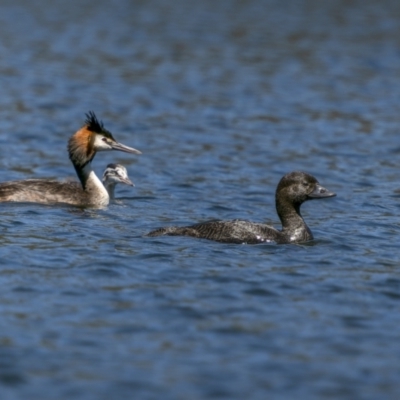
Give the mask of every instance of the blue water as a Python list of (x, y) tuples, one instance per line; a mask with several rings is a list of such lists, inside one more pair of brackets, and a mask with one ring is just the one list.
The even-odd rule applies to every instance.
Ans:
[[(120, 202), (100, 211), (26, 204), (0, 204), (0, 398), (5, 400), (102, 399), (400, 399), (400, 261), (398, 244), (400, 235), (400, 112), (400, 4), (397, 0), (365, 1), (270, 0), (228, 1), (43, 1), (38, 3), (21, 0), (0, 3), (0, 181), (33, 177), (75, 177), (66, 152), (67, 139), (83, 124), (85, 111), (94, 110), (117, 139), (144, 152), (140, 157), (116, 152), (97, 154), (93, 165), (99, 175), (110, 161), (125, 164), (136, 187), (117, 187), (116, 195)], [(316, 239), (304, 245), (231, 245), (179, 237), (145, 238), (144, 234), (160, 226), (189, 224), (210, 219), (246, 219), (280, 226), (274, 207), (274, 191), (281, 176), (295, 169), (314, 174), (322, 185), (338, 194), (335, 198), (303, 204), (302, 213)]]

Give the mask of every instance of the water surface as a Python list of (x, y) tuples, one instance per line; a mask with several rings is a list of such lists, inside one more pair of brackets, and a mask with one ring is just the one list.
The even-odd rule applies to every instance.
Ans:
[[(399, 226), (400, 185), (399, 181), (400, 5), (397, 1), (199, 1), (44, 1), (39, 5), (24, 0), (2, 3), (0, 10), (1, 133), (0, 150), (1, 181), (34, 177), (74, 177), (66, 152), (67, 138), (83, 124), (85, 111), (94, 110), (119, 141), (143, 151), (141, 157), (120, 153), (98, 153), (93, 165), (99, 175), (110, 161), (124, 163), (137, 187), (118, 187), (116, 193), (121, 202), (101, 211), (25, 204), (1, 204), (0, 214), (0, 387), (2, 399), (85, 399), (135, 398), (146, 399), (396, 399), (400, 397), (399, 328), (400, 319)], [(145, 238), (144, 233), (167, 224), (181, 225), (212, 219), (242, 218), (280, 226), (274, 207), (274, 190), (281, 176), (295, 169), (315, 174), (322, 185), (337, 193), (337, 198), (305, 203), (301, 210), (316, 239), (304, 245), (230, 245), (177, 237)]]

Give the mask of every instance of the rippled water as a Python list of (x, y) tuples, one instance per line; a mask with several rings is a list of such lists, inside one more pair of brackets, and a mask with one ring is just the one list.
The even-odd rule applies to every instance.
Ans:
[[(1, 181), (31, 177), (74, 177), (66, 152), (66, 139), (83, 124), (85, 111), (94, 110), (119, 141), (142, 150), (142, 157), (120, 153), (98, 154), (93, 164), (99, 175), (108, 162), (125, 164), (137, 187), (117, 187), (117, 196), (122, 202), (99, 211), (25, 204), (2, 204), (0, 208), (0, 399), (247, 399), (398, 399), (400, 395), (399, 327), (400, 319), (399, 227), (400, 183), (399, 179), (400, 3), (396, 1), (198, 1), (43, 1), (39, 4), (21, 0), (0, 3), (0, 118)], [(304, 245), (230, 245), (177, 237), (145, 238), (144, 233), (164, 225), (181, 225), (212, 219), (243, 218), (280, 226), (274, 208), (274, 190), (281, 176), (295, 169), (315, 174), (323, 186), (338, 193), (335, 199), (306, 203), (301, 210), (316, 239)]]

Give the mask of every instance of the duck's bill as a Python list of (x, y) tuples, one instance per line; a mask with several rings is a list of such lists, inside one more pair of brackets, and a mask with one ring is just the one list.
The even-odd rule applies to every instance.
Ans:
[(313, 191), (309, 194), (308, 193), (308, 197), (312, 199), (325, 198), (332, 197), (336, 196), (336, 193), (330, 191), (323, 187), (317, 184)]
[(141, 151), (140, 151), (136, 149), (117, 142), (115, 142), (111, 144), (112, 149), (128, 153), (135, 154), (142, 154)]

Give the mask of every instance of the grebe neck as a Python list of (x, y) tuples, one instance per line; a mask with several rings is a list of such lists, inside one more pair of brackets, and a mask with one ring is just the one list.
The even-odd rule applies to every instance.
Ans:
[(115, 194), (114, 196), (115, 188), (116, 184), (112, 182), (110, 183), (104, 183), (105, 188), (108, 193), (110, 200), (115, 200)]
[(108, 205), (110, 197), (106, 189), (101, 181), (97, 176), (91, 167), (91, 163), (87, 163), (82, 169), (76, 169), (79, 178), (81, 182), (83, 188), (85, 192), (87, 192), (90, 197), (96, 199), (96, 203)]

